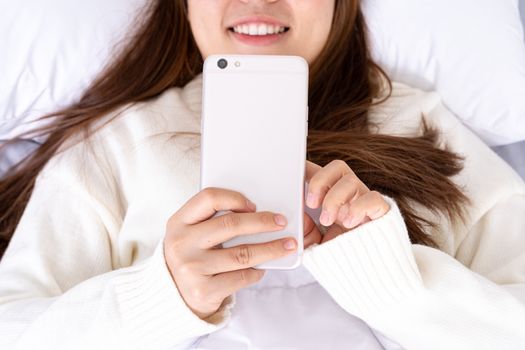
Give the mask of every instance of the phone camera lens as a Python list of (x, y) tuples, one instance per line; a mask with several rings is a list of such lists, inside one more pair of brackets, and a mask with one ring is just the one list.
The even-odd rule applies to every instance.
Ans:
[(220, 69), (225, 69), (228, 65), (228, 63), (226, 59), (220, 59), (217, 64)]

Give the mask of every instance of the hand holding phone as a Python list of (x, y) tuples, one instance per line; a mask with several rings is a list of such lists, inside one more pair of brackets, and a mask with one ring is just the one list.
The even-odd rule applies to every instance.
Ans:
[[(182, 297), (191, 310), (202, 319), (216, 312), (226, 297), (241, 289), (257, 282), (264, 276), (264, 270), (254, 269), (253, 266), (292, 254), (297, 250), (297, 240), (284, 238), (264, 243), (249, 244), (228, 248), (215, 248), (226, 240), (251, 234), (281, 230), (283, 226), (275, 220), (275, 213), (265, 211), (257, 213), (255, 207), (249, 204), (248, 199), (238, 192), (216, 188), (206, 188), (188, 200), (168, 221), (164, 244), (164, 254), (169, 271)], [(231, 213), (217, 217), (212, 217), (217, 209), (231, 211)]]

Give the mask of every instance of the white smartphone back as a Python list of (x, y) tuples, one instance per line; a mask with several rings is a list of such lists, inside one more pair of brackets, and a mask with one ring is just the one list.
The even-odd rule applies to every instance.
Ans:
[[(261, 264), (254, 267), (268, 269), (293, 269), (300, 265), (303, 249), (304, 182), (306, 153), (308, 102), (308, 64), (304, 59), (296, 56), (244, 55), (208, 56), (205, 61), (203, 72), (203, 100), (201, 126), (201, 175), (200, 188), (217, 187), (238, 191), (257, 205), (257, 211), (269, 211), (285, 215), (288, 223), (284, 230), (243, 235), (223, 243), (224, 248), (245, 244), (260, 243), (286, 237), (294, 237), (298, 243), (298, 250), (293, 254)], [(230, 211), (220, 211), (215, 216), (226, 214)]]

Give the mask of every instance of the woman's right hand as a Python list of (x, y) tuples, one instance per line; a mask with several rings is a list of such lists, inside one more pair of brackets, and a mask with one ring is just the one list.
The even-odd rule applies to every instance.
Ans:
[[(169, 270), (183, 299), (193, 312), (202, 319), (206, 318), (216, 312), (226, 297), (247, 286), (257, 282), (264, 276), (264, 270), (254, 269), (255, 265), (288, 255), (297, 249), (297, 241), (293, 238), (285, 238), (265, 243), (247, 244), (229, 248), (217, 248), (220, 244), (236, 236), (282, 230), (286, 225), (286, 219), (281, 215), (283, 221), (278, 224), (275, 213), (267, 212), (255, 212), (255, 205), (238, 192), (219, 188), (205, 188), (189, 200), (168, 220), (166, 235), (164, 239), (164, 253)], [(233, 211), (224, 215), (211, 218), (219, 210)], [(292, 245), (286, 245), (291, 241)]]

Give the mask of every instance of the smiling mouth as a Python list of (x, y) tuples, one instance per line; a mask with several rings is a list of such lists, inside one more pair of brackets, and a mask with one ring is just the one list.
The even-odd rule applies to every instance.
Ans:
[(228, 28), (229, 31), (234, 33), (251, 36), (259, 36), (276, 35), (286, 33), (291, 29), (289, 27), (267, 24), (259, 23), (257, 24), (253, 23), (247, 24), (242, 24), (232, 27)]

